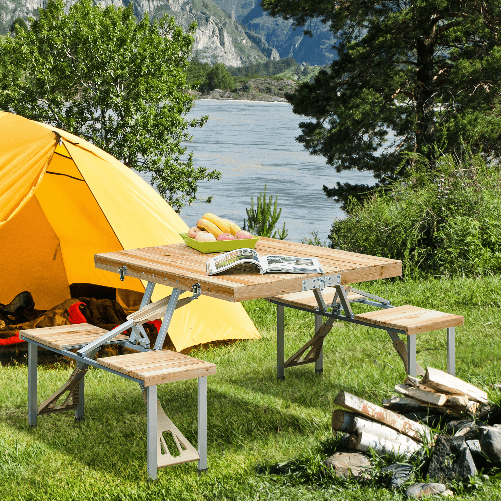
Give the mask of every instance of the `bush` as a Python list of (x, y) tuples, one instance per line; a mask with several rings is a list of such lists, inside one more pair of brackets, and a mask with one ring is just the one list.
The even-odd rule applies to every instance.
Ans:
[(448, 155), (439, 159), (432, 175), (424, 169), (418, 170), (406, 180), (395, 183), (390, 190), (377, 192), (361, 203), (351, 199), (346, 209), (349, 217), (334, 222), (329, 236), (331, 247), (403, 260), (404, 275), (415, 277), (425, 275), (450, 276), (475, 276), (501, 272), (501, 184), (498, 167), (487, 167), (479, 157), (468, 155), (462, 161)]

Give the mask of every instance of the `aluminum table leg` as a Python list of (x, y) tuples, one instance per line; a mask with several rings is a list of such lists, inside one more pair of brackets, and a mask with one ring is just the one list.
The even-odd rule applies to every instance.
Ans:
[(449, 327), (447, 330), (447, 372), (455, 377), (455, 327)]
[(30, 426), (37, 426), (37, 420), (38, 408), (37, 405), (37, 350), (38, 348), (36, 344), (28, 342), (28, 422)]
[[(319, 357), (318, 358), (315, 362), (315, 372), (319, 374), (323, 374), (323, 346), (322, 346)], [(322, 315), (316, 314), (315, 315), (315, 334), (319, 330), (323, 323), (323, 320)]]
[(277, 304), (277, 378), (280, 380), (285, 380), (285, 368), (284, 335), (284, 306)]
[(157, 480), (157, 454), (158, 456), (157, 447), (158, 442), (157, 431), (157, 385), (146, 387), (147, 424), (147, 469), (148, 477), (152, 480)]
[(198, 470), (199, 474), (206, 471), (208, 469), (207, 460), (207, 376), (198, 377), (198, 453), (200, 457), (198, 464)]
[(408, 375), (415, 377), (417, 376), (416, 350), (416, 334), (407, 335), (407, 345), (408, 367)]

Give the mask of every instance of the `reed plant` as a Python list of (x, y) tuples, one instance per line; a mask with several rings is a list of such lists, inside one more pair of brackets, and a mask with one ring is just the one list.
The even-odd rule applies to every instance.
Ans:
[[(286, 381), (276, 380), (276, 318), (274, 306), (263, 300), (245, 302), (245, 307), (263, 337), (259, 340), (199, 347), (191, 351), (191, 355), (217, 364), (217, 374), (208, 380), (208, 473), (198, 477), (196, 462), (160, 469), (156, 483), (148, 481), (146, 471), (146, 410), (138, 385), (109, 373), (91, 368), (86, 377), (86, 419), (75, 424), (72, 412), (40, 416), (36, 429), (27, 424), (27, 367), (24, 361), (0, 368), (0, 500), (43, 500), (80, 501), (257, 500), (404, 500), (404, 492), (388, 490), (378, 474), (379, 468), (392, 458), (375, 459), (374, 479), (365, 483), (335, 477), (322, 462), (337, 449), (338, 440), (331, 432), (331, 418), (336, 394), (342, 389), (376, 403), (389, 396), (395, 384), (404, 381), (404, 368), (386, 332), (338, 322), (325, 340), (324, 375), (316, 375), (311, 364), (286, 370)], [(481, 279), (389, 280), (357, 285), (365, 290), (389, 298), (396, 305), (408, 303), (464, 315), (465, 325), (457, 329), (457, 375), (487, 391), (494, 402), (499, 402), (500, 393), (492, 384), (501, 382), (501, 335), (501, 285), (498, 277), (486, 277)], [(197, 439), (197, 389), (195, 379), (158, 386), (159, 398), (166, 413), (193, 444)], [(422, 365), (446, 369), (446, 334), (440, 331), (417, 336), (418, 360)], [(294, 353), (313, 333), (313, 317), (303, 312), (286, 309), (286, 354)], [(467, 485), (456, 485), (456, 499), (498, 499), (501, 495), (501, 476), (493, 474), (488, 480), (477, 476)], [(72, 369), (69, 365), (39, 366), (39, 401), (43, 400), (66, 380)]]

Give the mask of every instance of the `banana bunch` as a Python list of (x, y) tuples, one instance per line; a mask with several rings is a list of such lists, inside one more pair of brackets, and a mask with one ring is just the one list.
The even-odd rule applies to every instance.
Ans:
[(241, 229), (238, 225), (231, 221), (220, 217), (212, 213), (206, 213), (197, 222), (197, 226), (189, 229), (188, 236), (199, 241), (231, 240), (253, 238), (253, 235)]

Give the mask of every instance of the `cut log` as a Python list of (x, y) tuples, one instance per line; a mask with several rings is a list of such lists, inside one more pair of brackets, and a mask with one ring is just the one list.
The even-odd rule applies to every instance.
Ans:
[(413, 439), (400, 433), (392, 428), (383, 424), (370, 420), (364, 418), (356, 414), (338, 409), (333, 412), (333, 417), (332, 421), (333, 425), (333, 431), (342, 431), (350, 433), (356, 432), (359, 433), (366, 433), (398, 443), (408, 444), (410, 448), (413, 448), (416, 443)]
[(429, 367), (428, 368), (422, 381), (425, 385), (438, 390), (453, 394), (463, 394), (468, 395), (470, 399), (474, 400), (481, 403), (487, 403), (488, 399), (487, 393), (471, 384), (464, 381), (443, 371)]
[[(394, 441), (379, 437), (366, 432), (364, 432), (351, 434), (349, 441), (349, 447), (362, 452), (366, 452), (370, 449), (374, 449), (379, 454), (385, 454), (392, 452), (409, 456), (410, 455), (417, 450), (419, 450), (422, 446), (413, 441), (410, 442)], [(399, 437), (407, 438), (400, 434), (399, 434)]]
[(432, 433), (430, 428), (424, 425), (417, 423), (391, 411), (353, 395), (344, 391), (340, 391), (336, 397), (335, 404), (336, 404), (377, 421), (383, 423), (400, 432), (416, 440), (421, 441), (425, 438), (431, 442), (432, 440)]
[(405, 380), (404, 383), (404, 384), (412, 386), (418, 388), (421, 381), (421, 379), (419, 378), (408, 375), (407, 375)]
[(427, 410), (429, 406), (424, 403), (416, 400), (409, 397), (398, 397), (394, 396), (390, 398), (382, 399), (383, 407), (388, 408), (396, 412), (419, 411)]
[(468, 403), (469, 403), (469, 399), (467, 395), (447, 395), (447, 400), (445, 404), (445, 405), (459, 407), (464, 407), (465, 410), (469, 410)]
[(412, 386), (401, 384), (395, 385), (396, 392), (415, 399), (421, 401), (434, 405), (441, 406), (445, 404), (447, 400), (447, 396), (445, 394), (429, 392)]
[(430, 409), (444, 414), (448, 414), (456, 416), (460, 416), (464, 412), (468, 412), (473, 413), (470, 408), (450, 406), (445, 405), (441, 406), (437, 406), (420, 401), (417, 400), (410, 397), (393, 397), (389, 399), (383, 399), (383, 406), (389, 410), (397, 412), (412, 412), (425, 411)]

